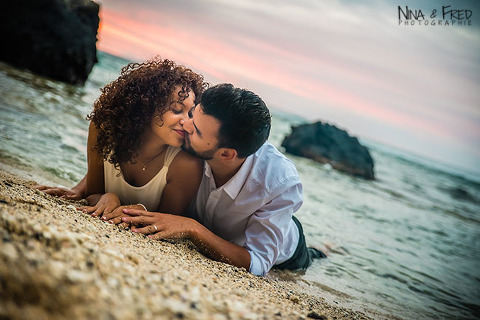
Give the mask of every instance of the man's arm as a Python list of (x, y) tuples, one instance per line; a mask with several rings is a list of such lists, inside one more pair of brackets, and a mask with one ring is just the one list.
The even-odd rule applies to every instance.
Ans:
[(174, 239), (189, 238), (201, 252), (215, 260), (241, 267), (256, 275), (265, 275), (275, 263), (284, 240), (285, 232), (292, 223), (292, 215), (302, 206), (302, 184), (295, 179), (289, 183), (285, 183), (273, 199), (253, 214), (246, 229), (246, 247), (236, 245), (216, 235), (194, 219), (168, 214), (138, 210), (124, 209), (123, 212), (131, 217), (123, 217), (122, 221), (132, 223), (136, 225), (142, 225), (142, 228), (133, 229), (131, 231), (146, 234), (151, 234), (149, 238), (158, 240), (163, 239)]
[(152, 234), (148, 237), (155, 240), (166, 239), (179, 239), (188, 238), (195, 244), (200, 251), (212, 259), (218, 261), (226, 263), (249, 270), (250, 266), (250, 253), (244, 248), (223, 239), (219, 237), (195, 220), (190, 218), (175, 215), (131, 209), (124, 209), (123, 212), (131, 217), (123, 217), (121, 221), (144, 226), (141, 228), (133, 228), (132, 231), (137, 233)]

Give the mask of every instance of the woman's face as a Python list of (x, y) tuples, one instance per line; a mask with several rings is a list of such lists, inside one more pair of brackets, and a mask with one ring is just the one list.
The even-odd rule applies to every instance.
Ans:
[(165, 144), (173, 146), (180, 146), (183, 144), (185, 136), (185, 132), (180, 122), (188, 119), (188, 111), (194, 107), (195, 95), (193, 91), (188, 91), (188, 97), (182, 100), (178, 93), (181, 89), (181, 86), (176, 86), (169, 100), (169, 105), (167, 111), (162, 115), (153, 117), (151, 125), (153, 131)]

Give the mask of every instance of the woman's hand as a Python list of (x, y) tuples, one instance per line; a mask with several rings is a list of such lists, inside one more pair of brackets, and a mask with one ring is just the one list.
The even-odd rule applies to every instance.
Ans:
[(145, 234), (149, 234), (149, 238), (156, 240), (165, 239), (178, 239), (189, 238), (192, 232), (198, 224), (194, 219), (175, 215), (131, 209), (123, 209), (123, 213), (127, 216), (122, 217), (122, 221), (136, 226), (138, 228), (131, 228), (132, 232)]
[[(113, 193), (108, 193), (101, 195), (98, 201), (95, 205), (91, 206), (84, 206), (77, 209), (90, 214), (94, 217), (99, 217), (103, 216), (104, 217), (109, 214), (113, 212), (116, 208), (120, 207), (121, 203), (117, 195)], [(86, 200), (88, 200), (98, 195), (93, 195), (88, 197), (91, 198)], [(106, 218), (102, 220), (107, 220)]]
[(50, 195), (69, 200), (79, 200), (83, 198), (83, 194), (81, 192), (74, 189), (71, 189), (59, 187), (53, 187), (42, 185), (36, 185), (32, 187), (32, 188), (43, 192)]
[(116, 209), (109, 213), (103, 215), (101, 219), (105, 221), (107, 221), (112, 224), (121, 224), (119, 225), (125, 228), (130, 227), (130, 223), (122, 221), (122, 217), (128, 216), (123, 213), (124, 208), (125, 209), (136, 209), (143, 210), (144, 206), (140, 204), (135, 204), (137, 205), (126, 205), (117, 207)]

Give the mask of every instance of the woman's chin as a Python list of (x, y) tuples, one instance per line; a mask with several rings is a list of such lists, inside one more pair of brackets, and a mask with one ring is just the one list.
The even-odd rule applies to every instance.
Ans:
[(183, 138), (179, 138), (174, 140), (173, 140), (168, 143), (170, 146), (175, 147), (181, 147), (184, 143), (185, 139)]

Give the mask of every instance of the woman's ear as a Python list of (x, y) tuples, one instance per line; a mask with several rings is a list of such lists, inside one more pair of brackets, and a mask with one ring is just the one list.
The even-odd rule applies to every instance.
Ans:
[(157, 116), (154, 116), (154, 121), (155, 125), (160, 126), (158, 127), (162, 127), (164, 124), (163, 120), (159, 115), (155, 115)]

